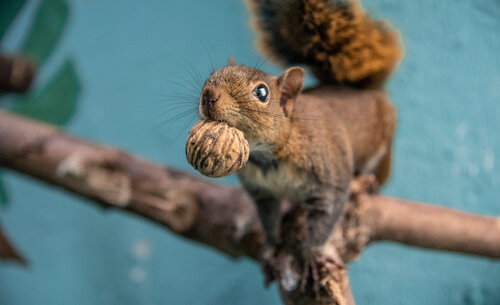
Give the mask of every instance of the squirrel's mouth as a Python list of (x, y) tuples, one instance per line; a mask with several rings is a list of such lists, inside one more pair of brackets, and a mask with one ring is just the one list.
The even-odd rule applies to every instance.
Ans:
[(199, 111), (199, 116), (201, 120), (208, 120), (215, 121), (224, 122), (233, 127), (228, 120), (225, 119), (223, 114), (221, 114), (220, 110), (215, 107), (208, 106), (200, 104)]
[(209, 107), (205, 107), (202, 105), (200, 105), (199, 114), (200, 118), (206, 120), (213, 120), (213, 109), (212, 111)]
[(222, 121), (218, 109), (216, 109), (215, 105), (205, 104), (207, 103), (200, 102), (199, 107), (199, 115), (200, 119), (205, 120)]

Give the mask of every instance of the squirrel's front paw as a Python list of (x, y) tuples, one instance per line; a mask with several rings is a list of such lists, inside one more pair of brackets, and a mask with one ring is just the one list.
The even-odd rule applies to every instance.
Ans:
[(276, 264), (276, 255), (277, 253), (276, 248), (270, 245), (264, 245), (262, 248), (259, 259), (260, 264), (265, 277), (265, 286), (268, 287), (272, 281), (273, 281), (277, 278), (276, 273), (277, 273)]
[(379, 191), (380, 186), (374, 174), (366, 174), (365, 175), (361, 175), (356, 177), (351, 181), (350, 188), (351, 194), (354, 196), (358, 195), (364, 192), (370, 194), (378, 193)]
[(305, 251), (303, 255), (303, 259), (300, 290), (304, 293), (310, 278), (312, 281), (311, 283), (316, 297), (319, 298), (320, 288), (320, 271), (325, 268), (326, 269), (330, 269), (334, 265), (340, 267), (344, 266), (343, 262), (340, 257), (336, 254), (332, 256), (325, 255), (320, 248), (312, 248)]

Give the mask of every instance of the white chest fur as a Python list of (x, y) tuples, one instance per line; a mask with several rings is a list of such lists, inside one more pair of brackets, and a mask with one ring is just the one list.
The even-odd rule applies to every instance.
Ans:
[(273, 159), (271, 155), (267, 155), (258, 153), (254, 153), (247, 164), (238, 173), (238, 174), (245, 184), (252, 186), (254, 188), (262, 189), (270, 192), (280, 198), (300, 199), (300, 194), (303, 193), (304, 186), (307, 180), (306, 173), (298, 168), (294, 165), (285, 161), (278, 161)]

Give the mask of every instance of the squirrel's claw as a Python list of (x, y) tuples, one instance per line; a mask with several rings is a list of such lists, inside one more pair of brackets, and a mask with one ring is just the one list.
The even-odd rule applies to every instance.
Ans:
[(303, 260), (303, 265), (301, 277), (300, 286), (301, 292), (305, 292), (309, 279), (310, 277), (312, 280), (312, 287), (316, 298), (318, 299), (320, 296), (320, 279), (321, 281), (320, 272), (322, 268), (330, 269), (332, 265), (342, 268), (344, 267), (344, 264), (338, 255), (330, 256), (324, 255), (321, 251), (317, 250), (310, 250), (304, 255)]
[(304, 262), (303, 267), (301, 278), (301, 283), (300, 288), (301, 292), (305, 292), (309, 277), (313, 278), (312, 279), (313, 288), (316, 298), (320, 297), (319, 296), (320, 285), (319, 284), (319, 268), (318, 263), (314, 257), (306, 257), (308, 258), (304, 258)]
[(365, 175), (361, 175), (356, 177), (351, 181), (350, 189), (352, 196), (356, 196), (364, 192), (371, 194), (378, 193), (379, 191), (380, 186), (374, 174), (365, 174)]
[(259, 261), (263, 272), (265, 277), (265, 286), (268, 287), (277, 277), (276, 275), (277, 271), (275, 266), (276, 264), (276, 249), (270, 245), (264, 246), (261, 252)]

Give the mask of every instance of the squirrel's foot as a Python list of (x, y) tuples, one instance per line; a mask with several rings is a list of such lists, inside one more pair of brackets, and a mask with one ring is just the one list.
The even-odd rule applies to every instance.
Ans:
[(265, 286), (267, 287), (277, 278), (276, 259), (276, 255), (277, 253), (276, 248), (270, 245), (264, 245), (261, 251), (259, 261), (263, 272), (265, 277)]
[(310, 278), (312, 281), (312, 287), (317, 299), (320, 295), (320, 271), (326, 269), (330, 269), (334, 265), (338, 267), (343, 268), (344, 264), (340, 256), (336, 253), (332, 256), (323, 254), (322, 250), (317, 248), (313, 248), (306, 251), (303, 256), (303, 263), (300, 286), (301, 292), (305, 292), (308, 283)]
[(356, 177), (351, 181), (350, 188), (351, 194), (354, 196), (358, 195), (364, 192), (371, 194), (378, 193), (380, 186), (374, 174), (365, 174), (365, 175), (361, 175)]

